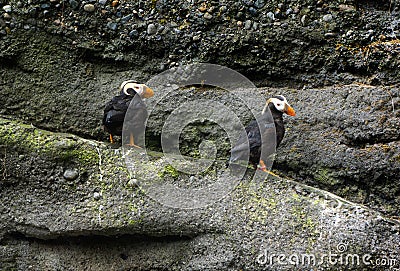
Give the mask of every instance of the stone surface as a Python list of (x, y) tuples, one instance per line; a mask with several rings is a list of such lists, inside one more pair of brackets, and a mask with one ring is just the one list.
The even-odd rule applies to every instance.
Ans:
[(64, 172), (63, 177), (67, 180), (73, 180), (77, 179), (79, 175), (79, 171), (76, 169), (68, 169)]
[(153, 24), (149, 24), (147, 28), (147, 34), (152, 35), (154, 35), (157, 31), (157, 27)]
[[(398, 251), (398, 224), (386, 218), (399, 216), (400, 194), (396, 181), (399, 175), (399, 46), (399, 2), (347, 1), (236, 1), (193, 3), (189, 1), (74, 1), (29, 1), (0, 1), (0, 116), (20, 121), (1, 120), (0, 175), (1, 211), (0, 269), (11, 270), (48, 269), (111, 270), (109, 263), (101, 260), (110, 258), (123, 269), (229, 270), (293, 270), (295, 267), (257, 265), (265, 260), (262, 244), (276, 252), (311, 251), (320, 253), (349, 240), (349, 252), (371, 253), (377, 258)], [(332, 192), (373, 210), (347, 202), (323, 191), (284, 180), (267, 180), (260, 189), (243, 186), (212, 208), (191, 212), (164, 209), (139, 192), (140, 180), (127, 174), (120, 151), (95, 141), (108, 141), (100, 124), (104, 103), (117, 93), (119, 84), (130, 78), (144, 83), (166, 69), (191, 62), (209, 62), (227, 66), (244, 74), (260, 87), (257, 92), (267, 97), (277, 93), (284, 94), (299, 114), (294, 118), (285, 118), (287, 133), (276, 155), (274, 170), (299, 182)], [(230, 106), (244, 124), (252, 118), (240, 102), (220, 90), (200, 86), (180, 90), (160, 103), (149, 125), (149, 143), (153, 149), (160, 148), (160, 129), (169, 113), (181, 102), (205, 98)], [(193, 147), (201, 144), (203, 137), (216, 143), (221, 160), (228, 159), (230, 146), (222, 130), (208, 122), (198, 122), (188, 128), (182, 140), (184, 154), (198, 155)], [(71, 181), (64, 178), (65, 170), (79, 169), (79, 177)], [(153, 35), (146, 34), (151, 23), (159, 28)], [(84, 12), (87, 4), (94, 5), (99, 12)], [(160, 175), (176, 173), (161, 169)], [(324, 266), (324, 270), (336, 270), (331, 266)], [(155, 86), (156, 94), (165, 92)], [(245, 25), (250, 19), (253, 24), (250, 28)], [(190, 182), (200, 181), (193, 177)]]
[[(293, 270), (297, 264), (283, 265), (269, 258), (273, 254), (286, 255), (286, 260), (293, 255), (315, 257), (307, 266), (312, 268), (318, 264), (319, 270), (338, 270), (334, 264), (324, 259), (323, 254), (355, 255), (361, 259), (366, 255), (369, 262), (346, 266), (350, 270), (365, 270), (371, 262), (383, 259), (399, 262), (400, 224), (364, 207), (347, 201), (327, 192), (284, 179), (261, 176), (256, 182), (243, 179), (230, 194), (219, 201), (204, 208), (188, 210), (167, 207), (148, 197), (144, 191), (127, 184), (131, 178), (123, 168), (125, 163), (120, 149), (114, 149), (102, 143), (64, 134), (58, 134), (40, 130), (18, 122), (1, 119), (0, 134), (2, 170), (0, 213), (3, 225), (0, 230), (0, 263), (5, 270), (12, 269), (23, 270), (27, 266), (35, 270), (51, 269), (66, 270), (112, 270), (117, 262), (120, 269), (130, 270), (134, 269), (149, 270), (159, 269), (180, 270), (230, 269), (256, 270), (269, 268), (275, 270)], [(57, 181), (65, 165), (75, 165), (83, 172), (80, 183), (68, 184)], [(142, 173), (157, 172), (164, 157), (157, 161), (153, 160)], [(58, 148), (58, 141), (63, 141), (68, 147)]]

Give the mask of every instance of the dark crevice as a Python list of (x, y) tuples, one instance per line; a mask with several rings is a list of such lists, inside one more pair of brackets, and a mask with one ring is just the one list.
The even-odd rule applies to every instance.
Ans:
[(381, 138), (377, 136), (376, 137), (364, 138), (359, 138), (355, 139), (351, 138), (346, 138), (346, 140), (342, 142), (345, 145), (350, 148), (354, 148), (361, 149), (365, 148), (367, 145), (382, 144), (386, 144), (394, 142), (400, 141), (400, 134), (398, 137), (394, 138)]
[(35, 237), (27, 236), (20, 232), (10, 232), (3, 237), (1, 241), (2, 244), (12, 243), (16, 241), (24, 241), (32, 243), (34, 242), (43, 244), (54, 245), (66, 245), (87, 246), (99, 244), (103, 245), (106, 244), (118, 243), (121, 244), (128, 244), (144, 242), (149, 243), (169, 243), (187, 241), (193, 239), (193, 237), (176, 235), (154, 236), (140, 234), (136, 234), (106, 235), (101, 235), (97, 234), (89, 235), (67, 236), (61, 236), (55, 237), (51, 239), (46, 239)]

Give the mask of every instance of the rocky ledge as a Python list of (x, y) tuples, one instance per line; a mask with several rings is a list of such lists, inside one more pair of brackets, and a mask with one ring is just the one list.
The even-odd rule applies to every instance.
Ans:
[[(291, 270), (304, 267), (322, 270), (364, 270), (373, 266), (379, 270), (399, 267), (400, 224), (362, 206), (349, 202), (330, 193), (295, 182), (280, 178), (261, 176), (257, 182), (242, 179), (230, 194), (213, 204), (203, 208), (186, 210), (167, 207), (150, 198), (133, 183), (121, 154), (122, 150), (113, 148), (103, 143), (67, 134), (52, 133), (15, 121), (1, 119), (1, 194), (2, 204), (0, 208), (2, 223), (0, 231), (1, 265), (3, 270), (45, 270), (49, 269), (74, 270), (244, 270)], [(148, 164), (145, 173), (163, 171), (158, 160)]]
[[(0, 0), (0, 201), (0, 270), (160, 270), (290, 270), (296, 269), (341, 270), (383, 270), (399, 268), (399, 218), (400, 194), (397, 182), (400, 173), (399, 44), (399, 5), (398, 1), (314, 0), (267, 1), (261, 0), (186, 1), (52, 0)], [(245, 75), (260, 87), (254, 91), (266, 97), (277, 93), (285, 95), (297, 112), (297, 117), (286, 119), (287, 134), (277, 153), (273, 171), (286, 178), (263, 177), (255, 182), (245, 178), (236, 184), (232, 192), (215, 203), (195, 210), (169, 208), (152, 199), (128, 169), (122, 149), (104, 143), (107, 139), (101, 127), (102, 105), (114, 95), (119, 84), (127, 78), (149, 83), (156, 74), (184, 64), (206, 62), (227, 66)], [(177, 93), (159, 103), (149, 124), (147, 140), (152, 151), (157, 152), (160, 146), (160, 128), (177, 103), (199, 99), (209, 99), (230, 107), (245, 125), (251, 117), (241, 104), (221, 89), (194, 86), (178, 89)], [(204, 137), (217, 143), (219, 158), (227, 160), (230, 146), (223, 131), (210, 122), (197, 122), (185, 130), (182, 140), (184, 154), (195, 156)], [(143, 175), (150, 173), (173, 182), (180, 174), (163, 163), (164, 159), (159, 157), (147, 164)], [(213, 180), (206, 173), (201, 179), (206, 183)], [(165, 90), (152, 86), (160, 94)], [(301, 266), (302, 257), (309, 262)]]

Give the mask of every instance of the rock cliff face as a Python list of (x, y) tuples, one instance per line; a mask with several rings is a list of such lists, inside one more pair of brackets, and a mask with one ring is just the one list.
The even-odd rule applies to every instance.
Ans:
[[(285, 270), (317, 268), (323, 270), (365, 270), (386, 260), (383, 270), (392, 266), (399, 268), (399, 222), (390, 219), (399, 217), (400, 195), (398, 181), (400, 175), (399, 42), (399, 4), (395, 1), (163, 1), (51, 0), (11, 1), (0, 0), (0, 202), (0, 269), (9, 270), (241, 270)], [(245, 179), (229, 195), (213, 205), (193, 211), (168, 208), (149, 198), (131, 179), (120, 150), (100, 142), (108, 139), (101, 129), (101, 117), (104, 103), (114, 95), (121, 80), (132, 79), (145, 82), (158, 73), (180, 64), (208, 62), (227, 66), (245, 75), (259, 87), (257, 93), (264, 95), (284, 94), (297, 111), (297, 117), (286, 119), (287, 134), (277, 152), (274, 169), (289, 179), (263, 178), (256, 184)], [(251, 118), (241, 104), (219, 89), (196, 87), (179, 89), (179, 94), (158, 104), (148, 128), (148, 140), (154, 152), (159, 150), (160, 127), (178, 101), (205, 98), (228, 105), (246, 122)], [(223, 131), (205, 121), (190, 126), (182, 140), (187, 155), (192, 155), (190, 147), (199, 144), (204, 136), (219, 143), (222, 158), (227, 157), (230, 146), (220, 139), (226, 137)], [(296, 264), (294, 255), (284, 266), (277, 259), (277, 254), (315, 256), (315, 264)], [(323, 255), (359, 256), (360, 265), (324, 261)], [(176, 174), (152, 161), (147, 169), (161, 176)]]
[[(156, 270), (161, 269), (184, 270), (291, 270), (298, 267), (317, 267), (322, 270), (334, 270), (344, 268), (351, 270), (364, 270), (370, 266), (386, 260), (385, 266), (396, 266), (399, 261), (399, 223), (382, 217), (378, 213), (344, 200), (330, 193), (282, 179), (260, 177), (259, 182), (244, 180), (227, 196), (207, 207), (193, 210), (170, 208), (151, 199), (132, 182), (119, 149), (111, 149), (103, 143), (80, 138), (66, 134), (55, 134), (13, 121), (1, 119), (2, 180), (1, 195), (2, 203), (0, 213), (2, 218), (1, 237), (1, 262), (3, 270), (53, 270)], [(145, 173), (137, 170), (136, 175), (162, 171), (160, 161), (148, 163)], [(285, 255), (278, 262), (277, 255)]]

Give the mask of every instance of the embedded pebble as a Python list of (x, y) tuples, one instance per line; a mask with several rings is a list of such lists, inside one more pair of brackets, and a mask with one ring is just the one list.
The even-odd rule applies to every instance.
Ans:
[(200, 12), (206, 12), (207, 8), (207, 6), (205, 2), (204, 1), (198, 9)]
[(258, 29), (258, 25), (260, 25), (256, 22), (254, 22), (253, 25), (253, 29), (256, 30)]
[(153, 35), (157, 33), (157, 26), (156, 28), (155, 24), (149, 24), (147, 28), (147, 34), (149, 35)]
[(201, 36), (200, 35), (197, 35), (193, 36), (192, 40), (194, 41), (198, 41), (201, 40)]
[(273, 12), (269, 12), (265, 15), (271, 20), (274, 21), (275, 20), (275, 16)]
[(138, 32), (135, 28), (134, 30), (130, 31), (129, 34), (130, 37), (137, 37), (139, 33)]
[(112, 0), (111, 6), (114, 7), (118, 6), (119, 5), (119, 1), (118, 0), (114, 0), (113, 2)]
[(213, 17), (210, 13), (206, 12), (204, 15), (204, 18), (208, 20), (212, 19)]
[(306, 25), (307, 15), (303, 15), (300, 20), (301, 24), (304, 26)]
[(94, 192), (93, 194), (93, 198), (96, 200), (100, 199), (101, 198), (101, 194), (98, 192)]
[(12, 18), (12, 16), (8, 13), (4, 13), (3, 16), (4, 19), (7, 20), (11, 20)]
[(351, 5), (341, 4), (337, 7), (339, 7), (339, 11), (348, 12), (354, 11), (356, 10), (354, 6)]
[(79, 171), (76, 169), (68, 169), (64, 172), (63, 176), (66, 180), (70, 180), (71, 181), (77, 179), (79, 175)]
[(85, 4), (84, 6), (84, 10), (87, 12), (93, 12), (95, 10), (95, 6), (92, 4)]
[(12, 10), (12, 9), (11, 5), (5, 5), (4, 7), (3, 5), (3, 9), (6, 13), (10, 13)]
[(43, 9), (49, 9), (50, 8), (50, 4), (46, 3), (43, 4), (42, 3), (40, 7)]
[(246, 20), (244, 26), (245, 29), (247, 30), (251, 29), (252, 23), (252, 21), (250, 20)]
[(250, 7), (249, 10), (250, 14), (254, 16), (257, 15), (257, 11), (254, 7)]
[(75, 0), (69, 0), (69, 3), (72, 9), (76, 9), (79, 5), (79, 3)]
[(242, 1), (245, 5), (250, 6), (254, 5), (254, 1), (252, 0), (242, 0)]
[(116, 31), (118, 27), (118, 24), (115, 22), (108, 22), (107, 25), (108, 28), (114, 31)]
[(259, 9), (263, 7), (265, 4), (265, 0), (257, 0), (254, 2), (254, 6)]
[(108, 0), (99, 0), (99, 2), (98, 0), (99, 4), (103, 6), (106, 5), (107, 1)]
[(328, 22), (332, 21), (333, 17), (332, 14), (327, 14), (323, 16), (323, 20), (326, 22)]
[(127, 184), (127, 185), (132, 187), (137, 186), (139, 185), (139, 181), (136, 179), (130, 179)]

